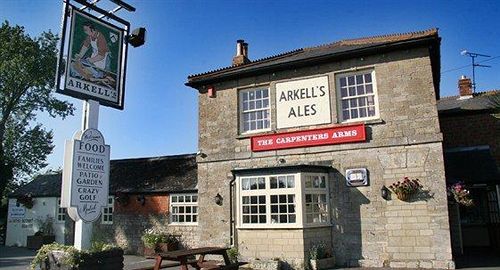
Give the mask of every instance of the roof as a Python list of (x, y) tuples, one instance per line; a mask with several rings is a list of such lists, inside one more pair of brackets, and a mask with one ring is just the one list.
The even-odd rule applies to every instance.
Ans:
[[(166, 193), (175, 192), (192, 191), (197, 189), (197, 166), (195, 154), (180, 155), (116, 160), (111, 160), (110, 165), (110, 183), (109, 190), (110, 194), (114, 194), (118, 192), (133, 193)], [(9, 195), (9, 197), (15, 197), (30, 193), (35, 197), (60, 197), (62, 178), (62, 172), (54, 173), (37, 176), (34, 180), (19, 188)]]
[(437, 108), (439, 113), (442, 114), (470, 113), (484, 111), (493, 111), (498, 112), (500, 109), (500, 90), (491, 90), (486, 92), (474, 93), (470, 98), (465, 98), (458, 96), (451, 96), (442, 98), (437, 101)]
[(360, 55), (366, 55), (375, 54), (406, 47), (409, 45), (413, 46), (427, 44), (425, 45), (434, 44), (432, 52), (435, 65), (433, 72), (436, 78), (435, 85), (439, 85), (439, 44), (440, 40), (437, 29), (430, 29), (422, 31), (385, 35), (343, 40), (323, 45), (306, 48), (302, 48), (265, 58), (259, 59), (243, 65), (225, 67), (203, 73), (188, 76), (187, 86), (196, 87), (224, 80), (235, 78), (242, 75), (252, 75), (262, 74), (294, 67), (307, 66), (337, 59), (350, 58)]
[(448, 151), (444, 153), (444, 159), (446, 178), (447, 182), (450, 183), (463, 182), (467, 184), (484, 184), (493, 183), (500, 184), (500, 178), (496, 163), (491, 154), (489, 149), (471, 149), (464, 151)]

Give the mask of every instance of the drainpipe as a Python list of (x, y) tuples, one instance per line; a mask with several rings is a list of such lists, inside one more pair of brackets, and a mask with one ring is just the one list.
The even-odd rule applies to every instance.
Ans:
[(229, 202), (230, 200), (230, 221), (229, 219), (230, 227), (230, 244), (233, 246), (237, 247), (237, 242), (235, 238), (236, 233), (235, 232), (235, 223), (233, 215), (233, 192), (235, 184), (236, 177), (234, 173), (232, 171), (232, 179), (229, 183), (230, 195)]

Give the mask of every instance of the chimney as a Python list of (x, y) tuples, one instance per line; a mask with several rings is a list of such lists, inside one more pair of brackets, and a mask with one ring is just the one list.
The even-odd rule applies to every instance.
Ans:
[(460, 97), (471, 97), (473, 93), (472, 88), (472, 83), (470, 78), (468, 78), (464, 75), (462, 75), (460, 80), (458, 82), (459, 91)]
[(244, 40), (237, 40), (237, 45), (236, 56), (233, 57), (232, 64), (234, 66), (238, 66), (240, 65), (249, 63), (250, 61), (248, 58), (248, 43), (245, 43)]

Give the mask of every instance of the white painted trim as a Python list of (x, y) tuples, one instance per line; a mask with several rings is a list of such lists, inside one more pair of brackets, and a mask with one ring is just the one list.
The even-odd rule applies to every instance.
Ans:
[[(336, 108), (337, 114), (337, 121), (340, 123), (347, 123), (360, 122), (380, 119), (380, 113), (378, 97), (378, 91), (376, 75), (374, 68), (365, 68), (361, 69), (356, 69), (355, 71), (345, 72), (334, 72), (335, 82), (336, 104), (337, 104)], [(343, 77), (368, 74), (371, 73), (372, 79), (372, 85), (374, 101), (375, 111), (375, 115), (370, 117), (361, 117), (353, 119), (343, 120), (342, 109), (342, 100), (340, 86), (340, 78)], [(372, 96), (372, 94), (365, 94), (357, 96), (355, 97)]]
[[(181, 226), (194, 226), (198, 225), (199, 215), (199, 208), (198, 204), (199, 200), (199, 195), (196, 193), (173, 193), (169, 195), (169, 223), (170, 225)], [(197, 221), (195, 222), (175, 222), (171, 219), (173, 215), (172, 206), (188, 206), (193, 207), (194, 205), (197, 209), (196, 216)], [(196, 202), (191, 202), (193, 201), (186, 203), (185, 201), (183, 202), (172, 202), (172, 198), (175, 196), (197, 196), (197, 198)], [(190, 215), (194, 216), (192, 213)]]
[[(257, 172), (257, 173), (253, 175), (237, 176), (236, 181), (236, 214), (236, 229), (296, 229), (316, 227), (332, 226), (330, 222), (330, 205), (329, 180), (329, 175), (326, 173), (318, 173), (300, 172), (288, 173), (268, 174), (264, 175)], [(318, 175), (325, 176), (326, 186), (324, 190), (320, 189), (312, 189), (310, 193), (319, 194), (326, 194), (327, 214), (327, 222), (323, 223), (305, 223), (305, 196), (307, 192), (305, 188), (305, 175)], [(281, 194), (295, 194), (295, 205), (296, 223), (287, 224), (285, 223), (271, 223), (271, 210), (270, 195), (279, 195)], [(266, 224), (243, 224), (242, 220), (243, 216), (242, 209), (242, 196), (251, 196), (254, 195), (266, 195)], [(270, 189), (270, 177), (285, 176), (288, 175), (295, 175), (295, 188)], [(261, 190), (242, 190), (241, 183), (242, 178), (249, 178), (252, 177), (265, 177), (265, 189)]]

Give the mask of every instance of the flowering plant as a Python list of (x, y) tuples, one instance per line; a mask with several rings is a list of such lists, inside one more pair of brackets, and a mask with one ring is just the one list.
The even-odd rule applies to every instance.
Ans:
[(469, 197), (470, 193), (465, 187), (465, 186), (462, 182), (458, 182), (448, 187), (448, 195), (453, 197), (457, 203), (468, 207), (473, 205), (474, 204), (472, 198)]
[(155, 230), (155, 229), (150, 228), (145, 230), (143, 235), (141, 238), (144, 243), (146, 247), (154, 249), (159, 243), (178, 243), (179, 241), (175, 236)]
[(165, 242), (164, 241), (166, 237), (164, 233), (159, 232), (154, 229), (150, 228), (145, 230), (143, 235), (141, 238), (144, 243), (146, 247), (154, 249), (157, 244), (163, 242)]
[(420, 184), (419, 179), (409, 179), (408, 177), (404, 177), (403, 181), (399, 181), (395, 182), (389, 186), (389, 189), (393, 191), (397, 196), (399, 199), (404, 200), (408, 199), (409, 196), (418, 192), (422, 190), (423, 186)]

